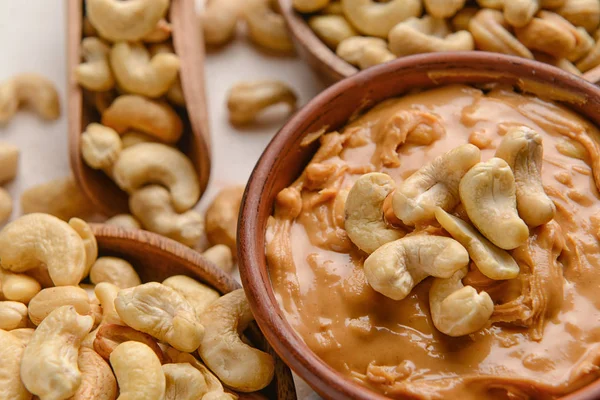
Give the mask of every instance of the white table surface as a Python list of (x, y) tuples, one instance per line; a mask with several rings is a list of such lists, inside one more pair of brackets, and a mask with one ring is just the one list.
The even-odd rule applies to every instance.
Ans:
[[(50, 123), (44, 122), (28, 112), (20, 112), (6, 127), (0, 127), (0, 140), (17, 145), (21, 150), (18, 178), (6, 186), (15, 201), (14, 218), (20, 214), (17, 198), (24, 189), (51, 179), (68, 175), (70, 171), (67, 149), (66, 80), (66, 30), (65, 5), (67, 0), (0, 0), (0, 81), (20, 72), (37, 72), (47, 77), (57, 85), (62, 103), (62, 115), (58, 121)], [(300, 104), (304, 104), (325, 87), (307, 66), (298, 58), (268, 55), (256, 49), (240, 34), (236, 41), (222, 49), (207, 55), (205, 74), (211, 127), (213, 159), (210, 185), (197, 208), (202, 212), (220, 188), (228, 185), (245, 183), (262, 151), (284, 121), (278, 113), (271, 113), (256, 126), (243, 130), (234, 129), (228, 122), (225, 103), (227, 90), (237, 81), (266, 78), (277, 78), (289, 83), (299, 95)], [(299, 399), (315, 399), (319, 397), (300, 380), (296, 379)], [(204, 0), (197, 0), (199, 10)]]

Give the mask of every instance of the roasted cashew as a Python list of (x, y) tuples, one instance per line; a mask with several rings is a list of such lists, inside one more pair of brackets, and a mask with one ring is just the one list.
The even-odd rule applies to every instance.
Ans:
[(362, 33), (366, 35), (386, 38), (393, 27), (397, 24), (409, 18), (420, 16), (422, 11), (421, 0), (392, 0), (385, 3), (381, 3), (371, 0), (342, 0), (342, 5), (345, 15), (352, 24)]
[(233, 256), (231, 250), (227, 245), (222, 244), (218, 244), (209, 248), (202, 253), (203, 257), (214, 264), (223, 271), (230, 274), (233, 270), (234, 266)]
[(130, 341), (134, 341), (142, 343), (149, 347), (156, 355), (161, 363), (161, 364), (165, 363), (166, 359), (161, 349), (154, 338), (147, 334), (136, 330), (127, 326), (123, 326), (115, 324), (102, 324), (97, 331), (93, 343), (93, 349), (104, 359), (109, 360), (111, 353), (122, 343)]
[(315, 15), (308, 20), (308, 24), (318, 37), (328, 46), (333, 49), (336, 49), (339, 43), (345, 39), (355, 36), (358, 36), (359, 34), (346, 19), (343, 15)]
[[(580, 60), (588, 54), (594, 48), (595, 42), (594, 38), (582, 27), (577, 27), (573, 32), (576, 42), (575, 47), (572, 52), (568, 54), (566, 58), (570, 61), (575, 62)], [(577, 68), (573, 66), (574, 70)]]
[(98, 247), (96, 239), (90, 227), (86, 222), (81, 219), (77, 218), (71, 218), (69, 221), (69, 225), (76, 231), (83, 241), (85, 249), (86, 255), (86, 267), (83, 274), (83, 278), (87, 277), (92, 266), (95, 262), (98, 256)]
[(87, 37), (82, 40), (81, 47), (81, 54), (85, 62), (78, 65), (75, 71), (75, 78), (80, 85), (89, 90), (103, 92), (113, 89), (115, 84), (115, 80), (109, 64), (109, 57), (110, 47), (101, 40), (96, 37)]
[(19, 148), (13, 145), (4, 142), (0, 142), (0, 184), (4, 183), (13, 179), (14, 179), (17, 173), (19, 158)]
[(54, 310), (64, 306), (72, 306), (79, 315), (91, 315), (91, 307), (88, 293), (83, 289), (77, 286), (62, 286), (43, 289), (35, 296), (31, 300), (28, 307), (29, 318), (34, 325), (39, 326), (46, 317)]
[(193, 308), (197, 317), (200, 318), (203, 314), (205, 309), (216, 300), (220, 297), (219, 292), (206, 285), (199, 282), (192, 278), (182, 275), (176, 275), (168, 278), (163, 281), (163, 285), (171, 288), (180, 294)]
[(515, 178), (517, 209), (520, 217), (532, 228), (546, 223), (553, 219), (556, 211), (555, 205), (545, 192), (542, 183), (541, 173), (543, 161), (543, 148), (541, 135), (528, 127), (522, 126), (512, 128), (506, 133), (496, 152), (495, 156), (505, 160), (512, 170)]
[(254, 319), (243, 289), (238, 289), (221, 297), (211, 304), (204, 312), (200, 320), (204, 325), (206, 330), (200, 346), (198, 352), (204, 362), (219, 378), (226, 385), (236, 390), (244, 392), (251, 392), (259, 390), (267, 386), (272, 380), (274, 373), (274, 360), (272, 356), (244, 343), (239, 336)]
[(115, 302), (115, 308), (123, 321), (128, 325), (133, 328), (149, 334), (158, 339), (166, 342), (180, 351), (191, 352), (197, 349), (204, 333), (204, 328), (198, 321), (194, 310), (184, 297), (169, 287), (155, 282), (151, 282), (132, 288), (124, 289), (119, 292)]
[(113, 42), (120, 41), (134, 41), (141, 40), (155, 29), (158, 22), (165, 17), (167, 11), (169, 6), (169, 0), (141, 0), (131, 1), (103, 0), (86, 0), (86, 10), (88, 19), (101, 36)]
[(5, 226), (0, 233), (0, 261), (2, 268), (15, 272), (22, 272), (45, 265), (55, 285), (60, 286), (77, 285), (81, 280), (86, 267), (86, 254), (84, 242), (75, 230), (66, 223), (53, 216), (42, 214), (29, 214), (19, 218)]
[(73, 306), (63, 306), (52, 311), (42, 322), (38, 327), (31, 338), (23, 354), (21, 365), (21, 379), (28, 391), (42, 399), (66, 399), (73, 395), (81, 384), (82, 376), (77, 364), (79, 346), (82, 340), (92, 327), (93, 323), (93, 317), (79, 315)]
[(354, 184), (349, 192), (345, 205), (345, 229), (351, 241), (360, 249), (369, 254), (384, 244), (399, 239), (404, 236), (404, 232), (390, 227), (384, 219), (383, 204), (388, 195), (393, 192), (396, 186), (392, 178), (387, 174), (375, 172), (362, 175)]
[(530, 59), (534, 58), (530, 50), (520, 43), (518, 39), (511, 34), (501, 12), (496, 10), (488, 9), (481, 9), (469, 22), (469, 30), (473, 37), (477, 49), (522, 57)]
[(207, 0), (203, 11), (199, 16), (200, 26), (202, 30), (202, 36), (206, 44), (210, 46), (220, 46), (230, 41), (235, 36), (237, 27), (238, 20), (244, 12), (247, 6), (251, 6), (253, 2), (248, 2), (244, 0)]
[(0, 268), (0, 297), (4, 296), (4, 299), (20, 302), (26, 304), (41, 290), (41, 285), (33, 278), (24, 274), (16, 274)]
[(0, 187), (0, 225), (7, 221), (10, 217), (12, 213), (13, 209), (13, 202), (11, 197), (9, 193), (6, 189)]
[(142, 143), (123, 150), (113, 168), (114, 178), (119, 187), (129, 193), (133, 193), (146, 184), (161, 184), (169, 189), (173, 206), (177, 212), (183, 212), (193, 207), (200, 197), (200, 188), (196, 172), (190, 160), (178, 150), (169, 146), (158, 143)]
[(123, 400), (163, 400), (166, 386), (166, 380), (159, 360), (154, 353), (149, 347), (142, 343), (134, 341), (121, 343), (111, 354), (109, 359), (117, 380), (120, 394), (118, 399)]
[(126, 229), (141, 229), (141, 224), (133, 215), (129, 214), (118, 214), (106, 220), (104, 223), (108, 225), (112, 225), (120, 227)]
[(296, 108), (297, 97), (293, 90), (285, 83), (277, 80), (261, 80), (257, 81), (240, 82), (233, 86), (229, 91), (227, 99), (227, 105), (229, 112), (229, 118), (232, 124), (239, 125), (246, 125), (252, 123), (263, 110), (273, 105), (281, 103), (287, 104), (292, 111)]
[(595, 45), (584, 58), (580, 60), (576, 65), (579, 70), (583, 72), (586, 72), (595, 67), (600, 65), (600, 41), (597, 41)]
[(0, 125), (9, 122), (21, 106), (31, 107), (41, 118), (48, 120), (55, 120), (59, 118), (60, 114), (60, 103), (57, 89), (53, 83), (41, 75), (30, 73), (23, 73), (14, 76), (0, 84)]
[(227, 245), (231, 250), (233, 255), (236, 256), (237, 246), (236, 236), (238, 217), (244, 190), (244, 186), (231, 186), (223, 189), (218, 193), (207, 209), (205, 215), (205, 229), (208, 240), (212, 245), (221, 244)]
[(452, 17), (460, 10), (465, 6), (466, 0), (424, 0), (425, 10), (426, 8), (427, 13), (436, 18), (448, 18)]
[(448, 237), (421, 235), (412, 235), (383, 245), (370, 255), (364, 262), (364, 272), (369, 285), (378, 292), (394, 300), (403, 300), (417, 284), (430, 275), (442, 278), (449, 278), (458, 270), (466, 266), (470, 260), (466, 249), (458, 242)]
[(238, 396), (225, 392), (221, 382), (210, 370), (189, 353), (179, 353), (175, 359), (177, 363), (188, 363), (201, 373), (207, 386), (207, 393), (201, 398), (204, 400), (237, 400)]
[(389, 51), (387, 44), (383, 39), (372, 37), (352, 36), (341, 41), (338, 45), (336, 50), (336, 54), (350, 64), (358, 66), (361, 69), (365, 69), (375, 65), (390, 61), (397, 57)]
[(293, 8), (297, 11), (301, 13), (313, 13), (321, 10), (328, 6), (331, 0), (293, 0), (292, 2)]
[(590, 33), (594, 32), (598, 27), (600, 22), (600, 3), (596, 0), (566, 0), (563, 5), (554, 11), (576, 26), (582, 26)]
[(90, 273), (90, 281), (95, 284), (98, 284), (102, 282), (108, 282), (113, 284), (121, 289), (123, 289), (140, 285), (141, 281), (137, 273), (131, 264), (125, 260), (115, 257), (108, 257), (104, 256), (97, 259), (91, 268)]
[(465, 247), (471, 259), (482, 273), (490, 279), (499, 280), (512, 279), (517, 277), (520, 271), (519, 266), (511, 255), (507, 252), (499, 248), (491, 243), (469, 224), (461, 219), (450, 214), (438, 207), (435, 212), (435, 217), (440, 224), (451, 236)]
[(515, 179), (510, 167), (503, 159), (493, 158), (485, 162), (480, 162), (468, 171), (460, 182), (459, 188), (460, 198), (470, 220), (485, 237), (498, 247), (507, 250), (515, 249), (526, 242), (529, 236), (529, 229), (517, 212)]
[(454, 31), (469, 30), (469, 26), (470, 20), (478, 13), (479, 9), (472, 7), (465, 7), (456, 13), (456, 15), (452, 18), (451, 23), (452, 27)]
[(30, 400), (32, 396), (25, 387), (20, 378), (20, 368), (22, 356), (26, 345), (24, 342), (10, 332), (0, 329), (0, 359), (2, 362), (0, 365), (0, 398), (8, 400)]
[(128, 132), (124, 134), (121, 137), (123, 149), (142, 143), (156, 143), (160, 141), (153, 137), (143, 133), (135, 132)]
[(161, 366), (166, 379), (166, 388), (164, 400), (195, 400), (203, 398), (202, 396), (207, 392), (207, 386), (204, 378), (201, 372), (188, 363), (172, 363)]
[(461, 280), (467, 274), (467, 267), (455, 272), (452, 277), (444, 279), (440, 278), (435, 278), (429, 290), (429, 302), (433, 325), (440, 331), (448, 336), (456, 337), (471, 334), (483, 328), (489, 320), (494, 310), (494, 304), (489, 294), (484, 291), (478, 293), (476, 289), (471, 286), (464, 286)]
[(274, 11), (271, 7), (272, 0), (259, 0), (245, 10), (244, 17), (247, 27), (247, 32), (248, 36), (252, 42), (269, 50), (286, 53), (290, 53), (294, 51), (294, 46), (282, 16)]
[(78, 367), (81, 373), (81, 384), (73, 396), (70, 400), (87, 400), (91, 399), (98, 400), (115, 400), (117, 396), (117, 385), (115, 377), (108, 363), (93, 350), (86, 348), (80, 348), (78, 358)]
[(535, 51), (539, 51), (551, 55), (556, 58), (564, 58), (568, 56), (576, 49), (577, 43), (576, 35), (578, 35), (577, 29), (566, 20), (557, 14), (546, 11), (540, 11), (528, 24), (520, 28), (515, 28), (515, 33), (520, 42), (529, 49)]
[(181, 137), (183, 130), (183, 124), (180, 117), (167, 103), (154, 101), (137, 95), (121, 95), (106, 109), (102, 115), (102, 124), (114, 129), (117, 133), (122, 134), (130, 130), (134, 130), (142, 132), (152, 136), (166, 143), (176, 143)]
[(22, 303), (14, 301), (0, 301), (0, 330), (10, 331), (14, 329), (23, 328), (27, 326), (27, 307)]
[(175, 211), (173, 202), (168, 190), (162, 186), (154, 185), (150, 185), (141, 188), (133, 192), (129, 198), (129, 206), (132, 213), (141, 223), (144, 228), (148, 230), (162, 235), (168, 237), (188, 246), (193, 247), (200, 240), (204, 233), (204, 221), (202, 216), (194, 210), (189, 210), (180, 214)]
[(504, 17), (507, 23), (516, 28), (523, 27), (531, 22), (534, 16), (538, 11), (540, 7), (539, 0), (504, 0)]
[(464, 144), (438, 157), (414, 173), (398, 186), (392, 198), (392, 205), (395, 215), (407, 225), (414, 225), (434, 218), (435, 208), (439, 206), (445, 210), (449, 210), (456, 206), (460, 200), (458, 190), (461, 179), (469, 169), (480, 161), (480, 151), (476, 146), (469, 144)]
[(468, 31), (461, 31), (449, 34), (443, 37), (439, 37), (434, 34), (436, 26), (439, 22), (430, 16), (426, 16), (420, 19), (418, 18), (410, 18), (405, 21), (398, 24), (391, 29), (388, 36), (390, 49), (395, 55), (400, 56), (430, 52), (459, 51), (466, 51), (474, 49), (474, 43), (473, 38)]
[(111, 167), (117, 159), (123, 147), (120, 136), (113, 129), (97, 123), (91, 123), (86, 128), (81, 137), (81, 151), (83, 159), (87, 165), (94, 169), (103, 169)]
[(167, 41), (171, 37), (172, 31), (172, 27), (170, 23), (163, 18), (158, 21), (154, 29), (149, 33), (142, 38), (142, 41), (146, 43), (159, 43)]

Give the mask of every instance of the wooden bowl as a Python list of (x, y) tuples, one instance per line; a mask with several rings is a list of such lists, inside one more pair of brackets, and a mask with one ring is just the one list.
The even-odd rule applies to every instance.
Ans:
[[(168, 277), (181, 274), (189, 276), (211, 286), (223, 294), (239, 289), (240, 285), (213, 264), (205, 259), (198, 253), (179, 243), (156, 234), (141, 230), (127, 230), (115, 226), (100, 224), (90, 224), (91, 228), (97, 239), (100, 255), (104, 256), (108, 255), (120, 257), (130, 262), (135, 268), (143, 282), (157, 281), (161, 282)], [(296, 395), (293, 380), (290, 370), (279, 358), (262, 335), (256, 324), (252, 323), (246, 332), (251, 341), (259, 348), (273, 355), (276, 361), (275, 378), (269, 386), (260, 392), (270, 399), (285, 400), (296, 400)], [(240, 394), (240, 398), (251, 395)]]
[[(294, 41), (299, 54), (326, 82), (333, 83), (356, 74), (360, 70), (342, 59), (318, 37), (308, 25), (305, 17), (293, 9), (292, 0), (278, 0), (281, 11)], [(600, 83), (600, 65), (584, 74), (583, 77), (591, 82), (596, 83)]]
[[(325, 398), (381, 399), (385, 398), (337, 372), (314, 354), (287, 321), (275, 298), (269, 277), (265, 254), (265, 232), (267, 219), (273, 212), (274, 200), (279, 191), (288, 186), (298, 177), (318, 147), (318, 141), (305, 148), (300, 144), (305, 136), (322, 128), (333, 131), (345, 125), (349, 118), (388, 98), (402, 95), (413, 89), (422, 89), (449, 84), (476, 84), (492, 82), (509, 83), (527, 90), (535, 89), (542, 90), (572, 101), (571, 107), (600, 127), (600, 88), (582, 79), (552, 66), (520, 58), (485, 52), (464, 52), (460, 53), (432, 53), (406, 57), (361, 72), (330, 87), (316, 97), (294, 115), (271, 141), (258, 162), (246, 187), (238, 228), (238, 250), (242, 282), (259, 326), (274, 349), (293, 370)], [(600, 380), (566, 398), (579, 400), (600, 398)]]
[[(180, 74), (186, 105), (185, 109), (175, 107), (184, 122), (184, 132), (178, 146), (191, 160), (197, 172), (202, 193), (209, 181), (211, 163), (210, 150), (210, 137), (205, 95), (203, 66), (204, 62), (204, 47), (197, 23), (194, 0), (172, 0), (168, 17), (172, 23), (172, 36), (174, 48), (181, 61)], [(106, 175), (101, 171), (93, 169), (86, 165), (81, 156), (80, 145), (81, 134), (90, 122), (100, 122), (100, 116), (96, 109), (84, 103), (82, 89), (76, 81), (74, 71), (81, 61), (80, 46), (82, 38), (82, 19), (85, 11), (82, 0), (69, 0), (67, 4), (68, 78), (68, 126), (70, 161), (74, 177), (84, 193), (98, 210), (108, 216), (128, 212), (128, 195), (123, 191)]]

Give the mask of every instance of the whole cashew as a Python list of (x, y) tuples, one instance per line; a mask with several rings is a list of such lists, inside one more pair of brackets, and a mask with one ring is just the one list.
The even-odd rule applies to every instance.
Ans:
[(461, 280), (467, 274), (467, 267), (455, 272), (452, 277), (444, 279), (440, 278), (435, 278), (429, 290), (429, 303), (433, 324), (439, 331), (449, 336), (456, 337), (471, 334), (483, 328), (489, 320), (494, 310), (494, 304), (489, 294), (484, 291), (478, 293), (476, 289), (471, 286), (464, 286)]
[(515, 33), (520, 42), (529, 49), (535, 51), (539, 51), (551, 55), (556, 58), (565, 58), (575, 51), (577, 46), (579, 33), (576, 28), (558, 14), (546, 11), (540, 11), (528, 24), (520, 28), (515, 28)]
[(450, 214), (438, 207), (435, 212), (436, 219), (440, 224), (451, 236), (465, 247), (468, 252), (471, 259), (482, 273), (489, 278), (496, 280), (515, 279), (519, 274), (520, 270), (518, 265), (512, 256), (507, 252), (499, 248), (491, 243), (469, 224), (461, 219)]
[(510, 25), (516, 28), (524, 27), (526, 25), (530, 23), (540, 7), (539, 0), (510, 0), (508, 1), (504, 0), (504, 18)]
[(7, 221), (10, 217), (12, 213), (13, 209), (13, 202), (11, 197), (8, 191), (0, 187), (0, 225)]
[(127, 148), (141, 143), (159, 143), (159, 141), (155, 138), (146, 134), (137, 132), (128, 132), (123, 134), (121, 138), (123, 148)]
[(94, 293), (101, 303), (102, 309), (102, 324), (113, 324), (124, 325), (124, 324), (116, 310), (115, 306), (115, 302), (118, 294), (121, 289), (117, 286), (108, 282), (100, 282), (95, 286)]
[(163, 285), (169, 287), (179, 293), (193, 308), (198, 319), (202, 316), (206, 308), (220, 297), (220, 293), (206, 285), (199, 282), (192, 278), (182, 275), (176, 275), (168, 278), (163, 281)]
[(115, 75), (116, 80), (123, 89), (131, 93), (151, 97), (158, 97), (166, 93), (177, 77), (180, 66), (180, 61), (178, 56), (172, 53), (159, 53), (150, 58), (150, 54), (143, 44), (137, 43), (119, 42), (114, 45), (110, 53), (110, 63)]
[(78, 358), (78, 366), (81, 373), (81, 384), (73, 396), (70, 400), (86, 400), (90, 399), (99, 400), (115, 400), (117, 396), (117, 385), (115, 377), (108, 363), (93, 350), (86, 348), (80, 348)]
[(0, 125), (9, 122), (21, 106), (31, 107), (41, 118), (48, 120), (55, 120), (59, 118), (60, 114), (60, 103), (58, 94), (56, 88), (53, 83), (41, 75), (30, 73), (23, 73), (14, 76), (4, 82), (0, 83)]
[(189, 210), (181, 214), (177, 213), (174, 208), (174, 205), (168, 190), (161, 186), (155, 185), (150, 185), (141, 188), (133, 192), (129, 199), (129, 206), (132, 213), (141, 223), (144, 228), (148, 230), (170, 238), (191, 247), (198, 243), (204, 233), (204, 221), (202, 216), (194, 210)]
[(461, 179), (469, 169), (480, 161), (480, 151), (476, 146), (469, 144), (464, 144), (436, 158), (406, 179), (396, 190), (392, 198), (392, 205), (395, 215), (407, 225), (414, 225), (424, 221), (433, 219), (435, 210), (438, 206), (446, 210), (450, 210), (460, 202), (458, 190)]
[(343, 15), (317, 15), (312, 17), (308, 20), (308, 24), (318, 37), (328, 46), (333, 49), (337, 48), (338, 44), (349, 37), (358, 36), (359, 34), (346, 19)]
[(198, 321), (194, 310), (188, 302), (179, 293), (167, 286), (155, 282), (151, 282), (132, 288), (124, 289), (119, 292), (115, 302), (115, 308), (123, 321), (128, 325), (133, 328), (149, 334), (158, 339), (166, 342), (180, 351), (191, 352), (197, 349), (204, 333), (204, 328)]
[(88, 19), (102, 37), (114, 42), (119, 41), (135, 41), (140, 40), (153, 31), (160, 20), (164, 18), (169, 6), (169, 0), (139, 0), (131, 1), (103, 0), (86, 0), (86, 10)]
[(384, 3), (380, 3), (373, 0), (342, 0), (342, 5), (345, 15), (352, 24), (355, 27), (362, 33), (366, 35), (386, 38), (393, 27), (397, 24), (409, 18), (420, 16), (422, 11), (421, 0), (393, 0)]
[(518, 56), (530, 59), (534, 58), (533, 54), (515, 37), (510, 32), (503, 16), (500, 11), (489, 9), (482, 9), (469, 21), (469, 30), (473, 37), (477, 49), (482, 50)]
[(234, 266), (233, 256), (230, 248), (223, 244), (218, 244), (209, 248), (202, 253), (202, 256), (214, 264), (222, 270), (227, 273), (232, 273)]
[(104, 223), (108, 225), (112, 225), (120, 227), (126, 229), (141, 229), (141, 224), (133, 215), (129, 214), (118, 214), (106, 220)]
[(134, 341), (129, 341), (121, 344), (110, 354), (110, 362), (117, 380), (120, 393), (119, 400), (163, 400), (166, 386), (166, 379), (161, 367), (161, 363), (153, 351), (149, 347), (142, 343)]
[(83, 277), (86, 267), (86, 254), (84, 242), (78, 234), (71, 226), (55, 217), (44, 214), (29, 214), (19, 218), (5, 226), (0, 233), (0, 261), (2, 268), (15, 272), (22, 272), (36, 268), (42, 265), (46, 265), (53, 282), (57, 286), (77, 285)]
[(328, 6), (331, 0), (293, 0), (292, 2), (293, 8), (297, 11), (301, 13), (313, 13), (319, 11)]
[(161, 363), (161, 364), (165, 363), (166, 359), (161, 349), (153, 337), (145, 333), (136, 330), (127, 326), (123, 326), (115, 324), (102, 324), (97, 331), (93, 344), (93, 349), (104, 359), (109, 360), (111, 353), (122, 343), (130, 341), (134, 341), (142, 343), (149, 347), (156, 355)]
[(398, 24), (391, 29), (388, 36), (390, 49), (395, 55), (400, 56), (430, 52), (457, 51), (468, 51), (474, 49), (474, 43), (472, 35), (467, 31), (461, 31), (449, 34), (443, 37), (439, 37), (434, 34), (436, 26), (439, 22), (430, 16), (426, 16), (420, 19), (418, 18), (410, 18), (405, 21)]
[(121, 95), (106, 109), (102, 115), (102, 124), (114, 129), (117, 133), (122, 134), (130, 130), (136, 130), (152, 136), (166, 143), (176, 143), (181, 137), (183, 130), (183, 124), (179, 116), (167, 103), (154, 101), (137, 95)]
[(349, 238), (358, 248), (369, 254), (384, 244), (399, 239), (404, 236), (404, 232), (388, 226), (384, 219), (383, 204), (388, 195), (394, 191), (396, 184), (389, 175), (382, 173), (370, 173), (361, 176), (354, 184), (349, 192), (345, 205), (345, 228)]
[(259, 0), (249, 7), (244, 11), (244, 17), (247, 27), (247, 33), (250, 40), (256, 44), (270, 50), (277, 52), (290, 53), (294, 51), (294, 46), (282, 16), (274, 11), (270, 6), (273, 0)]
[(582, 58), (576, 65), (579, 70), (583, 72), (586, 72), (595, 67), (600, 65), (600, 41), (598, 41), (585, 57)]
[(19, 156), (19, 148), (11, 144), (3, 142), (0, 142), (0, 184), (14, 179), (17, 173), (18, 168)]
[(236, 234), (239, 211), (244, 191), (244, 186), (231, 186), (223, 189), (218, 193), (205, 212), (206, 233), (208, 240), (212, 245), (223, 244), (227, 245), (231, 250), (233, 255), (236, 256), (237, 247)]
[(131, 194), (146, 184), (161, 184), (169, 189), (173, 206), (177, 212), (183, 212), (193, 207), (200, 197), (200, 188), (196, 172), (190, 160), (178, 150), (169, 146), (158, 143), (142, 143), (123, 150), (113, 168), (114, 178), (120, 188)]
[(238, 396), (225, 392), (221, 382), (214, 374), (193, 356), (187, 353), (179, 353), (176, 359), (177, 363), (185, 363), (189, 364), (201, 373), (207, 386), (207, 393), (201, 398), (204, 400), (237, 400)]
[(274, 361), (273, 356), (245, 344), (240, 338), (240, 334), (254, 318), (245, 295), (243, 289), (238, 289), (221, 297), (211, 304), (204, 312), (200, 320), (204, 325), (206, 330), (200, 346), (198, 352), (203, 361), (219, 378), (226, 385), (236, 390), (244, 392), (251, 392), (259, 390), (267, 386), (272, 380), (274, 373)]
[(95, 262), (98, 256), (98, 247), (96, 239), (90, 227), (86, 222), (81, 219), (77, 218), (71, 218), (68, 223), (71, 227), (76, 231), (83, 241), (85, 249), (86, 255), (86, 266), (82, 277), (87, 277), (92, 266)]
[(201, 372), (188, 363), (172, 363), (163, 365), (162, 369), (166, 379), (166, 388), (164, 400), (194, 400), (201, 399), (208, 389), (204, 378)]
[(108, 282), (113, 284), (121, 289), (137, 286), (141, 284), (141, 281), (137, 273), (131, 264), (125, 260), (115, 257), (105, 257), (97, 258), (90, 271), (90, 281), (95, 284), (98, 284), (102, 282)]
[(41, 290), (41, 285), (33, 278), (24, 274), (16, 274), (0, 268), (0, 297), (2, 296), (7, 300), (20, 302), (27, 305), (31, 299)]
[(397, 57), (389, 51), (387, 44), (383, 39), (372, 37), (353, 36), (341, 41), (338, 45), (336, 50), (336, 54), (350, 64), (358, 66), (361, 69), (365, 69), (371, 66), (390, 61)]
[(364, 262), (364, 272), (369, 285), (378, 292), (394, 300), (403, 300), (417, 284), (430, 275), (441, 278), (449, 278), (457, 271), (466, 266), (469, 261), (468, 251), (458, 242), (448, 237), (421, 235), (413, 235), (383, 245), (370, 255)]
[(600, 3), (595, 0), (566, 0), (562, 6), (555, 11), (574, 25), (583, 27), (590, 33), (594, 32), (598, 27), (600, 23)]
[(203, 12), (199, 14), (200, 25), (205, 43), (210, 46), (220, 46), (230, 41), (235, 36), (238, 20), (244, 12), (247, 6), (250, 6), (252, 2), (241, 0), (207, 0)]
[(96, 37), (87, 37), (82, 40), (81, 47), (81, 53), (85, 62), (78, 65), (75, 71), (75, 78), (80, 85), (89, 90), (102, 92), (112, 90), (115, 84), (115, 80), (109, 64), (109, 57), (110, 47), (101, 40)]
[(27, 306), (19, 302), (13, 301), (0, 301), (0, 330), (10, 331), (19, 328), (23, 328), (27, 326)]
[(436, 18), (448, 18), (452, 17), (460, 10), (465, 6), (466, 0), (424, 0), (425, 10), (426, 8), (427, 13)]
[(29, 318), (34, 325), (39, 326), (45, 318), (47, 318), (54, 310), (64, 306), (71, 306), (81, 315), (91, 315), (91, 307), (89, 297), (85, 290), (76, 286), (63, 286), (43, 289), (35, 296), (31, 300), (28, 307)]
[(543, 160), (543, 148), (541, 135), (528, 127), (522, 126), (511, 128), (505, 135), (496, 152), (496, 157), (504, 159), (512, 169), (515, 179), (517, 209), (521, 218), (532, 228), (546, 223), (553, 219), (556, 211), (555, 205), (545, 192), (542, 183), (541, 172)]
[(0, 364), (0, 398), (14, 400), (30, 400), (32, 396), (25, 387), (20, 378), (20, 368), (22, 356), (26, 345), (24, 342), (10, 332), (0, 329), (0, 360), (3, 360)]
[(111, 167), (117, 159), (123, 147), (120, 136), (113, 129), (97, 123), (91, 123), (86, 128), (81, 137), (81, 150), (82, 156), (86, 164), (92, 168), (97, 169), (103, 169)]
[(63, 306), (52, 311), (42, 322), (35, 331), (24, 352), (22, 359), (20, 376), (27, 390), (43, 399), (65, 399), (75, 394), (82, 381), (82, 376), (77, 364), (78, 352), (81, 341), (91, 329), (93, 324), (93, 317), (79, 315), (73, 306)]
[(229, 118), (232, 124), (239, 125), (246, 125), (252, 123), (263, 110), (273, 105), (281, 103), (287, 104), (292, 111), (296, 108), (297, 97), (293, 90), (285, 83), (277, 80), (258, 80), (260, 81), (240, 82), (233, 86), (229, 91), (227, 101), (227, 105), (229, 112)]
[(459, 188), (460, 198), (469, 218), (481, 233), (494, 244), (502, 249), (509, 250), (516, 248), (526, 242), (529, 236), (529, 229), (517, 212), (515, 179), (510, 167), (503, 159), (493, 158), (485, 162), (480, 162), (468, 171), (460, 182)]
[[(595, 44), (594, 38), (582, 27), (577, 27), (573, 32), (576, 42), (575, 47), (572, 52), (567, 55), (567, 59), (570, 61), (575, 62), (580, 60), (588, 54), (593, 48)], [(573, 68), (576, 69), (576, 67)]]

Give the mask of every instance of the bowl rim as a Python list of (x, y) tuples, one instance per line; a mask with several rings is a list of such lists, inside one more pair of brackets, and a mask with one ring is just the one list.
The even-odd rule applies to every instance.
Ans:
[[(287, 141), (294, 141), (309, 133), (300, 129), (321, 112), (323, 105), (334, 100), (351, 87), (368, 85), (369, 81), (378, 76), (399, 73), (403, 69), (432, 67), (438, 64), (448, 63), (450, 58), (458, 64), (476, 65), (482, 63), (489, 69), (492, 64), (509, 64), (532, 70), (530, 75), (555, 85), (560, 84), (577, 89), (587, 95), (586, 99), (593, 99), (592, 106), (597, 107), (598, 121), (600, 121), (600, 88), (582, 78), (566, 72), (553, 66), (536, 61), (496, 53), (472, 52), (430, 53), (403, 57), (385, 64), (370, 68), (338, 82), (317, 95), (288, 120), (267, 146), (258, 161), (248, 181), (242, 202), (238, 224), (238, 240), (239, 268), (243, 286), (258, 324), (271, 345), (289, 367), (325, 398), (383, 399), (387, 398), (344, 376), (321, 360), (304, 342), (287, 321), (274, 295), (267, 269), (261, 272), (261, 266), (267, 264), (264, 249), (259, 247), (256, 234), (265, 235), (264, 227), (258, 223), (259, 210), (267, 205), (272, 211), (272, 205), (263, 200), (263, 195), (268, 193), (267, 186), (270, 177), (275, 175), (274, 166), (283, 156), (283, 150)], [(600, 378), (574, 392), (562, 397), (563, 400), (591, 400), (600, 397)], [(499, 72), (490, 68), (490, 72)]]

